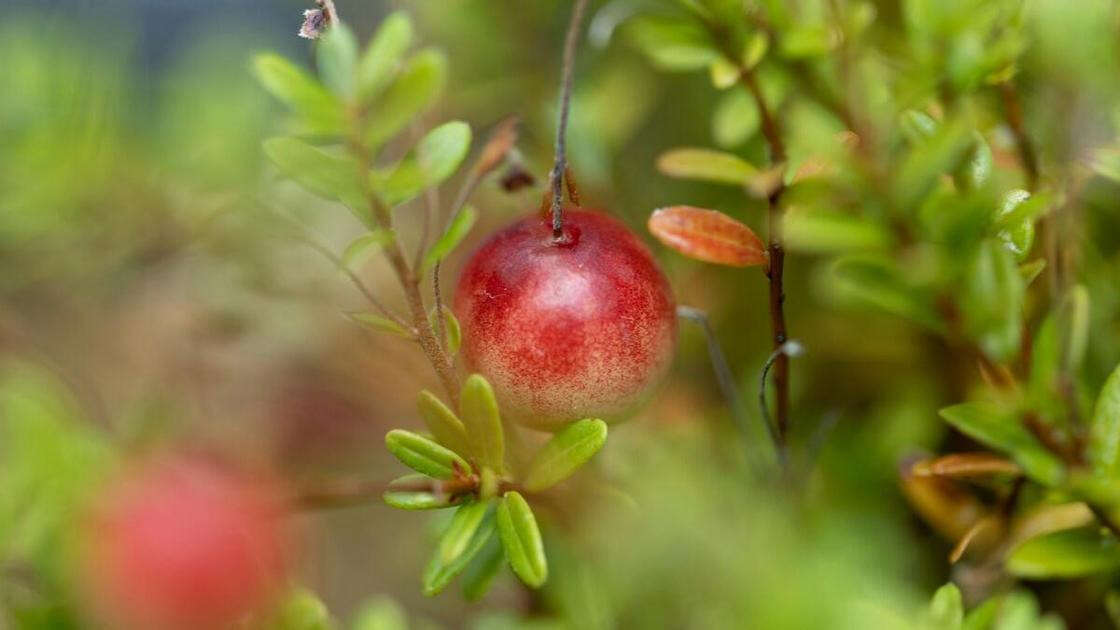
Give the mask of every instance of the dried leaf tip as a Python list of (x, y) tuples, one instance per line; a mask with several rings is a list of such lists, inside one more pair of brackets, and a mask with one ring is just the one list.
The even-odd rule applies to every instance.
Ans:
[(325, 30), (328, 23), (328, 19), (325, 12), (322, 8), (305, 10), (303, 14), (304, 20), (298, 33), (299, 37), (307, 39), (318, 39)]

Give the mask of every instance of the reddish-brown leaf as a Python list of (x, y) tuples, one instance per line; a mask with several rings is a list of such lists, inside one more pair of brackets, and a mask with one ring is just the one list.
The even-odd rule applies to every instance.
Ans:
[(648, 229), (656, 238), (669, 247), (693, 259), (724, 265), (742, 267), (767, 264), (767, 255), (764, 243), (750, 228), (738, 221), (718, 211), (688, 206), (674, 206), (656, 210), (649, 218)]
[(475, 164), (475, 171), (478, 177), (486, 174), (498, 166), (506, 157), (518, 140), (518, 128), (519, 118), (514, 115), (506, 118), (497, 124), (483, 148)]
[(912, 469), (912, 473), (919, 476), (940, 476), (958, 478), (962, 478), (993, 475), (1017, 475), (1022, 474), (1021, 468), (1011, 460), (991, 453), (978, 452), (976, 453), (961, 453), (945, 455), (934, 459), (916, 462)]

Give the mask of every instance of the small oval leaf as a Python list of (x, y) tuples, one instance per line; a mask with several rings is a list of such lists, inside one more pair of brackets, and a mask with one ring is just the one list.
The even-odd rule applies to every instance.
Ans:
[(1033, 436), (1014, 415), (994, 404), (985, 402), (970, 402), (943, 408), (938, 412), (943, 419), (966, 435), (986, 445), (1009, 454), (1028, 476), (1046, 485), (1052, 486), (1058, 484), (1064, 476), (1065, 470), (1063, 463)]
[(466, 429), (468, 444), (473, 455), (480, 465), (499, 471), (504, 470), (504, 434), (497, 402), (491, 386), (485, 378), (478, 374), (472, 374), (464, 383), (460, 399), (461, 418)]
[(544, 550), (542, 538), (533, 513), (525, 499), (516, 491), (510, 491), (505, 494), (497, 510), (497, 525), (506, 557), (516, 575), (527, 585), (533, 588), (539, 588), (547, 579), (547, 561)]
[(449, 479), (455, 476), (456, 471), (467, 472), (471, 468), (464, 459), (449, 449), (425, 437), (405, 430), (395, 429), (386, 434), (386, 447), (399, 461), (416, 471), (437, 479)]
[(439, 443), (460, 454), (464, 455), (468, 453), (467, 444), (466, 430), (463, 424), (450, 408), (445, 405), (436, 395), (427, 390), (422, 390), (418, 396), (417, 402), (420, 413), (427, 427)]
[(679, 148), (664, 153), (658, 158), (657, 167), (664, 174), (676, 178), (697, 180), (736, 185), (747, 185), (758, 173), (758, 169), (741, 158), (732, 154), (709, 149), (695, 148)]
[(357, 70), (358, 91), (362, 100), (367, 100), (381, 91), (391, 78), (404, 53), (411, 44), (413, 35), (412, 23), (404, 11), (396, 11), (384, 19), (371, 39), (359, 62)]
[[(458, 353), (461, 343), (461, 327), (457, 318), (452, 311), (447, 305), (442, 305), (444, 340), (445, 346), (449, 354), (453, 356)], [(438, 332), (438, 322), (434, 308), (429, 313), (429, 322), (434, 330)]]
[(491, 538), (495, 529), (494, 518), (485, 518), (477, 529), (466, 550), (450, 563), (443, 562), (438, 548), (425, 570), (422, 579), (422, 589), (425, 596), (433, 596), (441, 592), (450, 582), (455, 577), (461, 573), (486, 545)]
[(447, 71), (447, 61), (443, 54), (431, 49), (426, 49), (419, 52), (407, 61), (394, 82), (385, 91), (372, 107), (376, 114), (371, 116), (364, 134), (365, 141), (372, 147), (377, 147), (400, 132), (413, 118), (423, 112), (434, 102), (446, 83)]
[(392, 232), (384, 229), (376, 229), (356, 238), (347, 245), (341, 257), (342, 267), (349, 269), (362, 262), (369, 254), (392, 241), (394, 237)]
[(477, 601), (485, 596), (502, 566), (504, 557), (502, 546), (499, 540), (492, 537), (481, 551), (469, 564), (462, 578), (462, 590), (464, 598), (468, 601)]
[(1113, 477), (1120, 476), (1120, 366), (1117, 367), (1106, 380), (1098, 396), (1090, 426), (1090, 435), (1088, 447), (1089, 460), (1098, 471)]
[(1012, 551), (1006, 563), (1006, 568), (1013, 575), (1030, 579), (1075, 578), (1104, 572), (1120, 570), (1120, 545), (1115, 538), (1102, 532), (1101, 528), (1093, 526), (1048, 533), (1028, 540)]
[(345, 117), (341, 102), (320, 83), (308, 73), (288, 60), (276, 54), (267, 53), (258, 55), (253, 59), (253, 70), (258, 80), (267, 91), (290, 108), (296, 115), (302, 131), (318, 135), (330, 135), (341, 134), (345, 128)]
[(669, 247), (693, 259), (724, 265), (741, 267), (767, 264), (767, 255), (764, 243), (749, 227), (718, 211), (688, 206), (675, 206), (656, 210), (649, 218), (648, 229), (656, 238)]
[(524, 488), (531, 492), (540, 492), (568, 478), (597, 453), (606, 442), (608, 431), (607, 423), (598, 419), (583, 419), (567, 426), (551, 438), (534, 457), (524, 481)]
[(405, 510), (424, 510), (451, 507), (458, 503), (447, 494), (438, 491), (438, 484), (426, 475), (420, 474), (411, 474), (393, 480), (382, 495), (383, 501), (388, 505), (395, 508)]
[(449, 564), (453, 562), (467, 550), (489, 509), (489, 502), (477, 501), (462, 506), (455, 512), (449, 525), (440, 540), (438, 554), (442, 563)]
[(426, 254), (423, 264), (423, 269), (427, 270), (445, 258), (459, 245), (470, 231), (477, 219), (477, 212), (472, 206), (466, 206), (455, 215), (443, 234), (432, 246)]
[(264, 152), (283, 174), (292, 179), (311, 192), (332, 200), (337, 200), (356, 210), (364, 208), (364, 195), (358, 174), (360, 168), (352, 158), (332, 154), (298, 139), (290, 137), (279, 137), (266, 140), (263, 144)]
[(358, 49), (357, 41), (351, 29), (344, 23), (332, 25), (317, 41), (316, 59), (322, 81), (333, 93), (345, 99), (353, 95), (355, 87), (355, 71)]
[(401, 326), (396, 322), (390, 319), (374, 313), (366, 312), (351, 312), (345, 314), (347, 318), (365, 328), (377, 332), (392, 334), (407, 339), (414, 339), (415, 335), (410, 331)]

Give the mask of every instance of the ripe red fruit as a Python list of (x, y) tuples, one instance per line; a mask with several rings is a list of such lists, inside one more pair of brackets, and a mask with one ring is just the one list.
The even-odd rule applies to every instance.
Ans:
[(95, 503), (84, 529), (79, 580), (94, 615), (108, 627), (136, 630), (175, 630), (223, 628), (270, 602), (284, 578), (289, 549), (276, 496), (264, 486), (203, 462), (178, 459), (150, 463), (130, 471), (106, 487)]
[(571, 420), (592, 416), (615, 421), (647, 396), (671, 364), (677, 333), (675, 305), (668, 283), (646, 247), (620, 222), (600, 212), (569, 208), (565, 213), (564, 238), (554, 241), (550, 221), (537, 214), (522, 219), (493, 235), (471, 258), (461, 274), (455, 297), (455, 310), (463, 329), (463, 358), (470, 369), (484, 375), (494, 387), (504, 415), (528, 427), (552, 430)]

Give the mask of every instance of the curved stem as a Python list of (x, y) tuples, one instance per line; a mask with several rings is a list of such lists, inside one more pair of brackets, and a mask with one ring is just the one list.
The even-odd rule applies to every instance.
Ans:
[(565, 41), (559, 107), (559, 120), (556, 139), (554, 164), (550, 176), (552, 199), (551, 205), (553, 236), (556, 240), (562, 238), (563, 220), (563, 208), (562, 201), (564, 173), (567, 167), (566, 156), (566, 133), (568, 124), (572, 83), (572, 73), (576, 46), (583, 15), (588, 0), (576, 0), (571, 17)]

